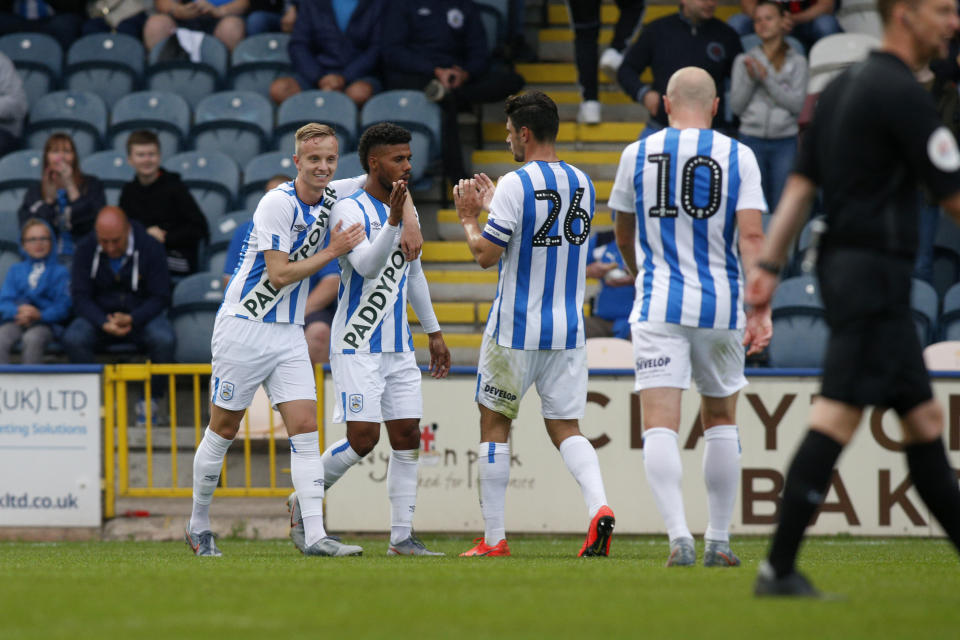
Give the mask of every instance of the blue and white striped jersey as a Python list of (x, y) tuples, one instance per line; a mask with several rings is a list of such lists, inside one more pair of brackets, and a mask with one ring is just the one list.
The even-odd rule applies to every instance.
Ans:
[(709, 129), (683, 129), (667, 128), (629, 145), (623, 151), (609, 201), (611, 210), (637, 214), (636, 258), (639, 271), (636, 282), (636, 294), (630, 321), (659, 321), (695, 327), (736, 329), (744, 327), (743, 294), (743, 276), (739, 253), (736, 212), (742, 210), (766, 210), (757, 160), (750, 149), (725, 135)]
[[(331, 224), (335, 226), (341, 222), (344, 229), (358, 222), (364, 225), (367, 240), (363, 241), (349, 253), (340, 257), (341, 281), (338, 293), (338, 304), (331, 328), (331, 353), (337, 354), (405, 352), (415, 350), (407, 316), (408, 276), (403, 258), (393, 264), (399, 277), (383, 282), (376, 276), (366, 278), (356, 270), (350, 260), (351, 254), (367, 251), (387, 223), (389, 205), (377, 200), (365, 190), (361, 189), (336, 203), (331, 218)], [(381, 322), (372, 321), (356, 331), (363, 322), (349, 322), (358, 318), (354, 315), (379, 287), (383, 290), (383, 284), (388, 284), (397, 297), (389, 308), (379, 305), (376, 310), (384, 312)], [(343, 346), (353, 341), (348, 335), (365, 339), (369, 333), (369, 341), (357, 348)], [(391, 246), (391, 259), (396, 259), (394, 249), (399, 248), (399, 232)], [(409, 271), (421, 268), (419, 259), (409, 263)]]
[(297, 197), (293, 181), (282, 184), (267, 193), (261, 198), (253, 217), (253, 224), (243, 242), (239, 258), (239, 264), (227, 286), (220, 312), (259, 322), (304, 324), (304, 309), (309, 290), (309, 278), (294, 283), (278, 291), (271, 286), (267, 275), (263, 251), (276, 250), (289, 253), (292, 260), (308, 257), (324, 246), (329, 227), (329, 211), (339, 194), (350, 194), (363, 184), (365, 176), (331, 182), (323, 199), (314, 206), (306, 205)]
[(496, 188), (483, 234), (485, 238), (505, 248), (500, 264), (497, 292), (486, 326), (486, 333), (502, 347), (527, 350), (573, 349), (584, 345), (583, 309), (587, 247), (595, 206), (595, 189), (589, 177), (577, 168), (562, 162), (531, 162), (501, 178)]

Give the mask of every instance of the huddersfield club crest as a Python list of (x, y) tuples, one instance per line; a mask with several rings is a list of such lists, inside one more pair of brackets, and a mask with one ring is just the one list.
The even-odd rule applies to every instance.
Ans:
[(348, 399), (349, 408), (351, 412), (358, 413), (362, 410), (363, 406), (363, 394), (351, 394)]
[(229, 382), (222, 382), (220, 388), (220, 398), (225, 401), (229, 401), (233, 399), (234, 395), (234, 384)]

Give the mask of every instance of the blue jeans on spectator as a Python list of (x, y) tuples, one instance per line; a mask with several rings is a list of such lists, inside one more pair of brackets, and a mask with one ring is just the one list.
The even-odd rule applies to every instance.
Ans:
[[(159, 315), (142, 327), (134, 328), (125, 338), (117, 338), (108, 334), (82, 317), (74, 318), (63, 333), (61, 342), (70, 362), (75, 364), (94, 363), (95, 353), (112, 344), (135, 344), (140, 351), (145, 352), (153, 363), (174, 363), (176, 337), (172, 325), (165, 315)], [(167, 376), (155, 375), (152, 380), (154, 393), (159, 396), (167, 394)]]
[(918, 209), (918, 244), (913, 277), (934, 285), (934, 246), (940, 215), (940, 208), (937, 204), (929, 203), (924, 195), (920, 193)]
[(250, 36), (262, 33), (281, 32), (281, 14), (269, 11), (254, 11), (246, 16), (245, 23), (246, 35)]
[(775, 210), (787, 178), (793, 165), (797, 149), (797, 136), (787, 138), (773, 139), (761, 138), (740, 134), (740, 140), (754, 152), (760, 169), (764, 196), (771, 213)]

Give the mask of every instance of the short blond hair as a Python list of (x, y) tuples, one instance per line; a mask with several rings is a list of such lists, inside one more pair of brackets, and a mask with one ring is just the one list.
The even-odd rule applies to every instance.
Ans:
[(317, 137), (325, 137), (327, 136), (336, 137), (335, 131), (328, 125), (317, 123), (310, 123), (303, 126), (296, 131), (295, 140), (295, 147), (294, 154), (299, 155), (301, 144), (305, 141)]

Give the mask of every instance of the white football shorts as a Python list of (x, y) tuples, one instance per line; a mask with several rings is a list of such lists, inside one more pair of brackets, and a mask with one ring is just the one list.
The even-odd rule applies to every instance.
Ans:
[(243, 410), (249, 406), (259, 385), (263, 384), (273, 406), (289, 401), (306, 399), (316, 401), (315, 381), (302, 326), (288, 323), (262, 323), (220, 313), (216, 318), (212, 340), (211, 398), (216, 405), (229, 410)]
[(380, 423), (387, 420), (421, 418), (423, 414), (423, 406), (421, 388), (421, 372), (417, 365), (415, 352), (381, 353), (333, 354), (330, 362), (336, 396), (333, 422), (338, 423), (353, 421)]
[(635, 390), (663, 387), (689, 389), (692, 374), (700, 394), (709, 397), (727, 397), (748, 385), (744, 374), (745, 352), (742, 344), (744, 329), (722, 329), (690, 327), (672, 323), (646, 321), (631, 324), (635, 366)]
[(484, 333), (478, 367), (478, 379), (475, 399), (480, 404), (511, 419), (517, 418), (521, 400), (530, 385), (535, 383), (541, 402), (542, 416), (549, 419), (578, 419), (583, 417), (585, 411), (588, 375), (585, 348), (554, 350), (528, 350), (512, 349), (498, 345), (495, 341)]

